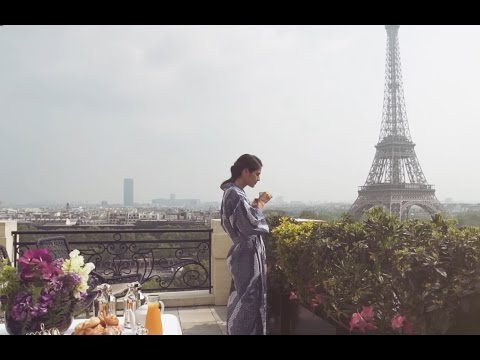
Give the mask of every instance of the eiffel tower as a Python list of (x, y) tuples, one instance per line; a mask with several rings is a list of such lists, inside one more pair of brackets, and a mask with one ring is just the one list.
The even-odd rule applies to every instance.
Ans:
[(409, 130), (403, 89), (398, 35), (399, 25), (386, 25), (387, 41), (386, 67), (383, 110), (381, 129), (374, 160), (364, 186), (359, 186), (358, 197), (350, 209), (350, 214), (355, 218), (360, 218), (364, 211), (376, 205), (380, 205), (384, 207), (391, 213), (396, 215), (401, 219), (407, 218), (410, 208), (415, 205), (432, 214), (443, 211), (442, 206), (435, 196), (434, 185), (428, 184), (414, 150), (415, 145), (412, 141)]

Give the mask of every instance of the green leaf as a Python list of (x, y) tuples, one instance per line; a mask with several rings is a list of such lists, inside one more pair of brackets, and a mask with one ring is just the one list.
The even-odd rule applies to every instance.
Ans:
[(447, 278), (447, 275), (446, 271), (442, 268), (435, 268), (436, 271), (441, 275), (446, 278)]

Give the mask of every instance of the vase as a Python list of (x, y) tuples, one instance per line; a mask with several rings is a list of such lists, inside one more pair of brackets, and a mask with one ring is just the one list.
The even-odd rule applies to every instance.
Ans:
[(72, 323), (74, 319), (73, 314), (69, 314), (59, 319), (56, 319), (53, 321), (46, 316), (42, 316), (41, 318), (30, 321), (26, 326), (24, 321), (19, 321), (14, 319), (9, 315), (5, 314), (5, 327), (8, 334), (13, 335), (24, 335), (28, 333), (39, 332), (42, 330), (42, 324), (44, 324), (44, 329), (49, 330), (55, 328), (61, 333), (59, 334), (64, 334), (68, 330)]

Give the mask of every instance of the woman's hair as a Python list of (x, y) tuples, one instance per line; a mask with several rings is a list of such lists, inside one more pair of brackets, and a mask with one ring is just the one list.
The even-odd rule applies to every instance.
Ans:
[(244, 154), (238, 158), (234, 164), (230, 169), (231, 173), (231, 177), (223, 182), (220, 187), (221, 189), (225, 183), (234, 182), (237, 178), (241, 176), (243, 170), (246, 168), (251, 172), (258, 170), (263, 166), (261, 160), (257, 156), (249, 154)]

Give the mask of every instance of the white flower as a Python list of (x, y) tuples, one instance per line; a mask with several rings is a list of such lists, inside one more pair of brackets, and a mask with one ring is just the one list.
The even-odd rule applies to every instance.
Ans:
[(95, 268), (94, 264), (90, 262), (84, 265), (84, 258), (76, 248), (75, 250), (71, 251), (69, 255), (69, 259), (65, 260), (62, 266), (62, 270), (66, 273), (77, 273), (81, 278), (81, 283), (77, 285), (74, 291), (74, 297), (79, 298), (81, 292), (85, 292), (88, 288), (88, 281), (89, 273)]

